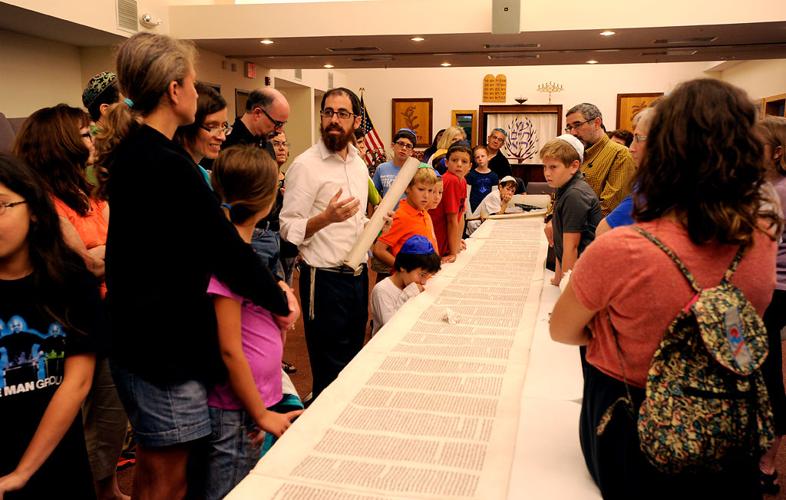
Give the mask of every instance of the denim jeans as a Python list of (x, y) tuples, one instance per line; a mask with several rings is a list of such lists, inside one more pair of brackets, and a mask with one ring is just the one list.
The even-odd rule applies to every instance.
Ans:
[(253, 233), (251, 245), (256, 254), (259, 256), (265, 266), (276, 276), (281, 279), (284, 279), (284, 272), (280, 260), (280, 237), (278, 232), (267, 229), (256, 228)]
[(260, 458), (260, 448), (252, 445), (249, 433), (258, 430), (248, 413), (242, 410), (226, 410), (210, 407), (209, 411), (212, 428), (212, 433), (209, 440), (208, 466), (205, 495), (207, 500), (224, 498), (252, 469)]

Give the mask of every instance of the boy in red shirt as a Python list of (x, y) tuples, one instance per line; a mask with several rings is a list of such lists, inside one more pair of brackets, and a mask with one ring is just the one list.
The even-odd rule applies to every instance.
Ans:
[(427, 238), (435, 248), (437, 248), (432, 221), (427, 209), (432, 200), (432, 193), (437, 180), (436, 173), (430, 166), (422, 164), (411, 180), (405, 192), (407, 197), (400, 202), (394, 216), (390, 229), (381, 235), (374, 244), (373, 253), (376, 258), (388, 266), (393, 266), (395, 258), (404, 243), (413, 235), (421, 235)]
[(462, 145), (454, 145), (449, 150), (446, 157), (446, 173), (442, 175), (443, 185), (443, 196), (441, 202), (436, 208), (429, 211), (431, 216), (436, 236), (438, 249), (443, 258), (443, 262), (453, 262), (461, 249), (461, 242), (464, 225), (465, 206), (467, 195), (467, 184), (464, 178), (469, 171), (471, 164), (472, 151), (469, 147)]

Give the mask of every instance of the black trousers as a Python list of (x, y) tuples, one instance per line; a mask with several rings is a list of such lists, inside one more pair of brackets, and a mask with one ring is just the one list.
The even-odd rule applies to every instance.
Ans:
[(604, 499), (664, 499), (668, 500), (685, 499), (714, 499), (745, 500), (762, 498), (758, 486), (758, 458), (746, 456), (730, 459), (720, 472), (701, 472), (672, 475), (663, 474), (650, 465), (640, 448), (635, 418), (644, 396), (644, 389), (630, 388), (635, 406), (635, 416), (631, 416), (622, 403), (617, 405), (614, 415), (601, 436), (597, 435), (596, 428), (604, 412), (617, 399), (626, 395), (624, 383), (604, 374), (588, 363), (584, 372), (585, 380), (580, 421), (580, 442), (585, 461), (591, 476), (599, 488)]
[(299, 286), (306, 340), (313, 380), (312, 392), (314, 399), (336, 378), (341, 370), (350, 362), (363, 346), (368, 318), (368, 273), (366, 269), (358, 276), (321, 270), (317, 269), (315, 273), (314, 290), (313, 319), (310, 314), (311, 304), (311, 267), (302, 264), (300, 273)]
[(762, 366), (762, 370), (768, 391), (773, 411), (776, 431), (777, 435), (786, 435), (786, 390), (784, 389), (782, 363), (782, 345), (780, 332), (786, 325), (786, 290), (779, 290), (775, 289), (771, 303), (766, 310), (763, 318), (768, 334), (769, 355)]

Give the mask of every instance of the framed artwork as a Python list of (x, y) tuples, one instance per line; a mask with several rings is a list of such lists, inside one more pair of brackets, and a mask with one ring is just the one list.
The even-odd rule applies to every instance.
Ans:
[(251, 92), (250, 90), (235, 89), (235, 114), (237, 118), (241, 117), (245, 112), (246, 103)]
[(478, 144), (478, 137), (476, 132), (477, 126), (477, 110), (451, 110), (451, 126), (457, 126), (461, 128), (465, 131), (467, 138), (473, 148)]
[(624, 130), (633, 131), (632, 121), (636, 114), (650, 105), (655, 100), (664, 94), (660, 92), (658, 93), (639, 93), (617, 94), (617, 103), (616, 126), (617, 130)]
[(539, 154), (540, 150), (545, 143), (561, 134), (563, 111), (562, 105), (481, 105), (479, 109), (479, 128), (481, 132), (481, 143), (485, 143), (488, 136), (493, 129), (498, 128), (504, 129), (507, 133), (507, 139), (500, 151), (509, 160), (514, 176), (521, 177), (527, 182), (544, 180), (541, 160)]
[(392, 124), (391, 131), (394, 135), (397, 130), (404, 128), (408, 128), (414, 131), (417, 137), (415, 147), (428, 147), (431, 143), (433, 98), (394, 98), (392, 101)]

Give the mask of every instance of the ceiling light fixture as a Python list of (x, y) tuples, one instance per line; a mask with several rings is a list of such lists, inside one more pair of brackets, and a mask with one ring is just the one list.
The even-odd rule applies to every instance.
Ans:
[(585, 62), (588, 64), (596, 64), (599, 62), (596, 60), (592, 59)]
[(275, 42), (269, 39), (264, 39), (260, 41), (261, 44), (266, 45), (270, 45), (274, 43)]
[(602, 36), (607, 37), (615, 35), (616, 33), (615, 31), (607, 30), (600, 32), (601, 37)]
[(423, 37), (419, 36), (416, 36), (411, 38), (411, 41), (416, 42), (421, 42), (425, 40)]
[(441, 63), (441, 66), (444, 67), (450, 67), (451, 65), (452, 64), (448, 62), (445, 62)]
[(331, 69), (334, 68), (334, 65), (327, 63), (329, 64), (325, 64), (324, 63), (323, 68), (327, 69)]

